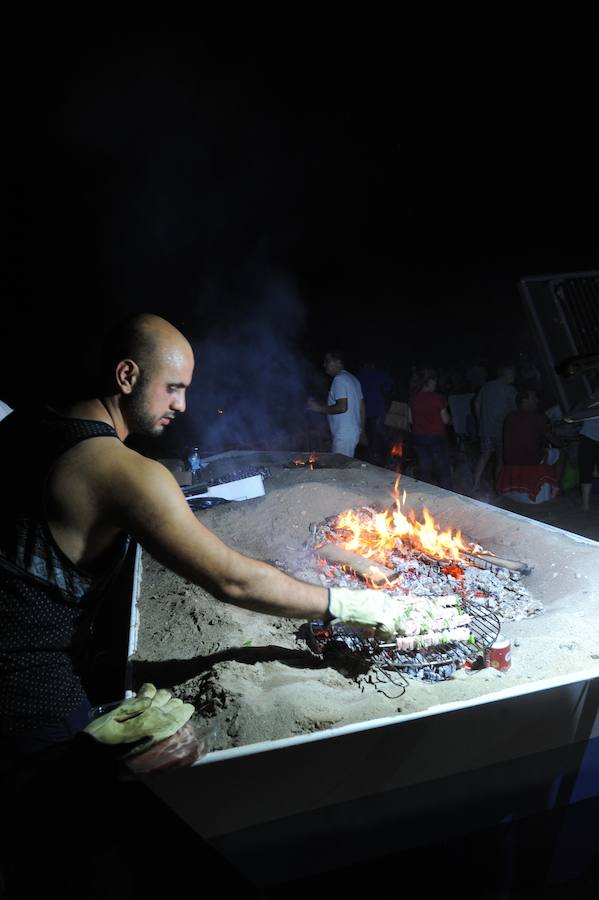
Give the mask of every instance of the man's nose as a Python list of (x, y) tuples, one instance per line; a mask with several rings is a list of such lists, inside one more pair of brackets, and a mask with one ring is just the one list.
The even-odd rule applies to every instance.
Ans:
[(170, 408), (179, 412), (184, 412), (186, 408), (186, 402), (185, 395), (182, 391), (180, 394), (178, 392), (174, 397), (171, 403)]

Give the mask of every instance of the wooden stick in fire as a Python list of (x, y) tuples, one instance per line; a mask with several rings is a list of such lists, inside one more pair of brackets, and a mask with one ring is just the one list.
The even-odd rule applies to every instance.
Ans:
[(478, 565), (482, 564), (486, 567), (492, 568), (494, 567), (507, 569), (512, 572), (517, 572), (524, 575), (528, 575), (532, 570), (528, 564), (518, 561), (504, 559), (491, 554), (479, 553), (463, 553), (463, 556)]
[(328, 562), (346, 566), (353, 572), (378, 587), (395, 582), (400, 575), (390, 568), (360, 555), (349, 551), (333, 543), (327, 543), (316, 549), (317, 556)]

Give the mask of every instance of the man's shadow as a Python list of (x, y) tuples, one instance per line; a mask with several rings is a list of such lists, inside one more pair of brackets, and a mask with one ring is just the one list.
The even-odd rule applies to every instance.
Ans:
[(144, 660), (132, 660), (132, 689), (137, 691), (143, 683), (149, 682), (158, 686), (169, 686), (181, 684), (193, 678), (206, 673), (214, 666), (219, 663), (232, 661), (252, 665), (259, 662), (280, 662), (293, 668), (320, 669), (327, 667), (331, 663), (309, 651), (271, 645), (259, 647), (234, 647), (204, 656), (198, 656), (187, 660), (173, 659), (156, 661)]

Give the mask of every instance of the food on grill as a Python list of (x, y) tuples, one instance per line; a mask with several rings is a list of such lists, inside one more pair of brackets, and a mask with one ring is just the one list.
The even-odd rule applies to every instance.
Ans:
[(401, 651), (412, 651), (420, 648), (424, 648), (443, 644), (451, 642), (466, 641), (470, 638), (470, 631), (468, 627), (456, 627), (458, 628), (448, 629), (441, 631), (430, 632), (407, 637), (398, 636), (396, 639), (397, 649)]
[(398, 612), (396, 620), (396, 643), (399, 650), (408, 651), (423, 647), (429, 647), (454, 641), (467, 641), (470, 637), (470, 628), (471, 616), (463, 611), (456, 598), (452, 595), (435, 598), (416, 597), (412, 595), (408, 598), (397, 601)]
[(500, 618), (517, 619), (539, 614), (543, 605), (531, 598), (520, 580), (532, 570), (527, 564), (497, 557), (477, 544), (463, 539), (459, 531), (443, 530), (425, 508), (419, 520), (411, 509), (404, 515), (397, 482), (395, 488), (396, 508), (362, 507), (332, 516), (310, 526), (312, 549), (321, 567), (321, 581), (332, 588), (351, 590), (360, 580), (386, 597), (384, 613), (385, 636), (381, 627), (374, 635), (349, 619), (331, 624), (328, 634), (314, 634), (312, 644), (318, 653), (333, 653), (366, 663), (382, 678), (394, 672), (432, 681), (448, 678), (462, 665), (482, 662), (485, 649), (493, 643), (500, 630)]

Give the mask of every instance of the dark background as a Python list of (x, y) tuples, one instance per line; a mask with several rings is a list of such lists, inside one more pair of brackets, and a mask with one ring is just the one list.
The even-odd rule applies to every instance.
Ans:
[[(580, 2), (483, 6), (271, 3), (184, 6), (131, 21), (88, 13), (87, 20), (56, 12), (12, 14), (5, 27), (5, 183), (8, 189), (9, 275), (5, 294), (0, 397), (13, 406), (65, 386), (76, 391), (89, 373), (99, 338), (110, 323), (129, 311), (150, 310), (171, 319), (199, 348), (194, 389), (199, 416), (207, 386), (217, 395), (219, 372), (243, 369), (243, 391), (274, 354), (273, 370), (259, 383), (260, 392), (294, 393), (294, 402), (315, 386), (323, 352), (330, 344), (344, 348), (352, 368), (371, 351), (402, 376), (412, 362), (430, 360), (443, 366), (516, 355), (534, 345), (516, 288), (520, 276), (597, 269), (598, 148), (597, 143), (598, 33), (592, 4)], [(260, 360), (240, 359), (254, 346)], [(241, 386), (228, 384), (225, 399)]]
[[(534, 341), (516, 289), (521, 276), (598, 269), (599, 151), (597, 133), (599, 35), (592, 1), (498, 3), (481, 4), (252, 2), (163, 6), (154, 14), (141, 4), (134, 22), (126, 4), (64, 12), (24, 5), (3, 15), (3, 164), (8, 261), (1, 317), (0, 398), (15, 407), (63, 391), (82, 392), (89, 378), (99, 341), (108, 325), (129, 311), (152, 311), (172, 320), (193, 341), (198, 363), (182, 440), (208, 440), (221, 404), (258, 405), (257, 432), (270, 435), (280, 419), (265, 412), (288, 405), (297, 411), (309, 389), (323, 389), (318, 374), (323, 351), (332, 344), (345, 348), (351, 368), (372, 351), (400, 377), (424, 359), (447, 366), (534, 352)], [(252, 439), (256, 436), (235, 406), (234, 427)], [(478, 858), (470, 847), (466, 864), (471, 875)]]

